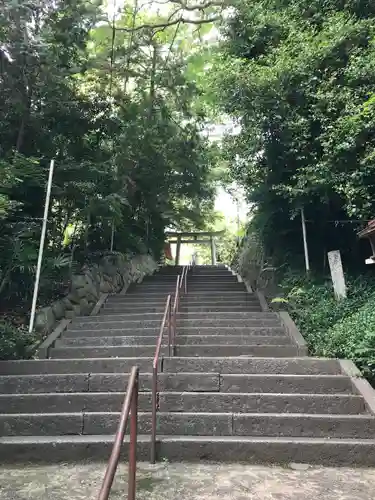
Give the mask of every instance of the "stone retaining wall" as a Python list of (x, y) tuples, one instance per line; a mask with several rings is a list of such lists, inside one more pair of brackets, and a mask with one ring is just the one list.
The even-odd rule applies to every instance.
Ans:
[(41, 333), (47, 334), (51, 332), (57, 323), (64, 318), (69, 319), (81, 315), (87, 315), (91, 312), (98, 300), (101, 293), (117, 293), (128, 288), (131, 283), (140, 282), (145, 276), (153, 273), (158, 266), (154, 260), (150, 255), (142, 255), (134, 257), (130, 259), (120, 254), (104, 256), (99, 264), (86, 265), (82, 267), (81, 273), (73, 275), (69, 294), (65, 297), (54, 302), (51, 305), (44, 307), (37, 312), (35, 320), (35, 330)]

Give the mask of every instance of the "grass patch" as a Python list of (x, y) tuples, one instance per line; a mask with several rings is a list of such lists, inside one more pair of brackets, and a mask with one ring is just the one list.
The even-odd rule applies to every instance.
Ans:
[(137, 490), (147, 491), (150, 492), (159, 484), (163, 482), (163, 479), (159, 478), (156, 478), (151, 475), (141, 477), (137, 478)]

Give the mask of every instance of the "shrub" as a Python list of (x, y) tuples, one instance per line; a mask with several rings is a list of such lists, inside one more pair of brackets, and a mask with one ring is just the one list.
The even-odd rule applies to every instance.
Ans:
[(23, 359), (30, 358), (34, 352), (35, 346), (40, 339), (35, 333), (29, 334), (25, 326), (18, 326), (9, 321), (0, 320), (0, 360)]
[(329, 330), (325, 346), (322, 351), (323, 355), (331, 357), (338, 357), (350, 359), (355, 363), (365, 376), (373, 383), (375, 382), (375, 295), (373, 294), (369, 300), (356, 312), (338, 322)]
[(348, 291), (348, 298), (339, 301), (335, 299), (331, 282), (298, 275), (289, 275), (281, 282), (281, 287), (283, 299), (278, 301), (283, 309), (287, 305), (290, 313), (307, 342), (311, 354), (317, 356), (338, 357), (352, 359), (370, 381), (375, 381), (375, 305), (374, 282), (372, 277), (359, 277), (355, 279), (347, 279)]

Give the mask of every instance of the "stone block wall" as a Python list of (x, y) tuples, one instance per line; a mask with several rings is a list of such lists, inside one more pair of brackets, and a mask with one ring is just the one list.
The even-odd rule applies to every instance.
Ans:
[(68, 319), (81, 315), (89, 315), (102, 293), (117, 293), (128, 288), (131, 283), (141, 282), (145, 275), (150, 275), (157, 269), (158, 265), (150, 255), (142, 255), (136, 256), (130, 259), (120, 254), (104, 256), (100, 262), (101, 263), (83, 266), (80, 273), (73, 275), (71, 283), (70, 291), (67, 296), (37, 311), (35, 322), (35, 330), (41, 333), (46, 334), (50, 333), (59, 321), (65, 318)]

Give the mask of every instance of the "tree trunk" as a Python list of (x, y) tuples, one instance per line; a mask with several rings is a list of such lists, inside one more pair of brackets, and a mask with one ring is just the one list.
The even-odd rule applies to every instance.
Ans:
[(149, 107), (149, 120), (151, 121), (153, 117), (154, 110), (155, 96), (156, 85), (155, 84), (156, 71), (157, 51), (157, 47), (155, 43), (153, 46), (153, 52), (152, 63), (150, 81)]

